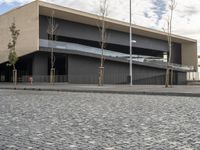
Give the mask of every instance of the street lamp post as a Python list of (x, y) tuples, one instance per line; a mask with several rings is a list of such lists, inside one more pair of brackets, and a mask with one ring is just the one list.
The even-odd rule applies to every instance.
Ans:
[(130, 66), (129, 72), (130, 70), (129, 74), (130, 72), (129, 76), (130, 74), (130, 86), (132, 86), (132, 82), (133, 78), (132, 73), (132, 8), (131, 4), (132, 6), (132, 1), (130, 0), (130, 61), (129, 68)]

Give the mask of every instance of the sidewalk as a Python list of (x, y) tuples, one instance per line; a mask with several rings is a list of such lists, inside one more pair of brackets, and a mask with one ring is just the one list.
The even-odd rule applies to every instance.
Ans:
[(182, 86), (173, 86), (173, 88), (165, 88), (164, 85), (133, 85), (132, 87), (128, 85), (105, 85), (101, 87), (94, 85), (73, 84), (65, 83), (56, 83), (52, 85), (48, 83), (36, 83), (32, 85), (28, 84), (22, 84), (20, 83), (16, 85), (14, 85), (10, 83), (0, 83), (0, 89), (21, 90), (25, 90), (46, 91), (51, 91), (72, 92), (84, 92), (103, 93), (124, 94), (137, 94), (156, 95), (177, 96), (185, 96), (200, 97), (200, 86), (180, 85)]

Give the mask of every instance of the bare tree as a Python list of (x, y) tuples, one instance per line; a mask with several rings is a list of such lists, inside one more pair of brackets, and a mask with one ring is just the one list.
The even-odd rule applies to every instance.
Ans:
[(50, 77), (50, 83), (54, 83), (55, 81), (55, 63), (56, 59), (54, 54), (53, 41), (57, 40), (56, 39), (56, 35), (55, 34), (57, 30), (58, 26), (58, 25), (55, 20), (54, 17), (55, 14), (53, 10), (51, 14), (51, 15), (48, 19), (48, 29), (47, 27), (48, 38), (52, 44), (50, 44), (51, 50), (51, 62)]
[(16, 51), (16, 46), (17, 40), (20, 34), (20, 30), (18, 30), (16, 26), (15, 21), (13, 21), (13, 22), (9, 28), (11, 35), (11, 40), (8, 44), (9, 54), (8, 59), (9, 63), (8, 65), (13, 67), (13, 79), (12, 79), (14, 84), (16, 85), (17, 83), (17, 72), (16, 65), (15, 67), (17, 60), (18, 62), (18, 57)]
[(170, 0), (169, 9), (169, 16), (167, 20), (167, 36), (168, 42), (169, 52), (168, 57), (169, 55), (167, 62), (166, 77), (165, 82), (165, 86), (166, 88), (169, 87), (169, 81), (172, 87), (173, 81), (173, 67), (171, 65), (172, 48), (172, 27), (173, 17), (173, 13), (176, 7), (176, 0)]
[(100, 36), (101, 42), (100, 40), (101, 54), (101, 59), (100, 59), (101, 61), (99, 69), (99, 73), (98, 84), (99, 86), (103, 86), (104, 80), (104, 50), (106, 47), (107, 35), (107, 29), (106, 22), (105, 20), (108, 14), (108, 0), (100, 0), (100, 4), (99, 17), (99, 21), (98, 26), (100, 34), (101, 38)]

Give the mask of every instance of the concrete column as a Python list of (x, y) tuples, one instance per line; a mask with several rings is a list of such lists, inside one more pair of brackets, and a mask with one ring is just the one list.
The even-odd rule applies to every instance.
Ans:
[(198, 58), (197, 49), (197, 43), (193, 42), (195, 43), (186, 43), (182, 44), (182, 64), (184, 65), (191, 66), (195, 66), (193, 67), (197, 70), (195, 71), (198, 71), (198, 66), (197, 68), (198, 64), (197, 66), (198, 62)]

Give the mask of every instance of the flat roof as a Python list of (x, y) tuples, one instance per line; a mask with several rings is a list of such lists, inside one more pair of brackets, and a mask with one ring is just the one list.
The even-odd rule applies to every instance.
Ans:
[[(35, 1), (22, 6), (16, 8), (5, 13), (6, 14), (16, 9), (18, 9), (32, 3), (38, 3), (39, 10), (39, 14), (48, 16), (51, 15), (52, 10), (54, 10), (55, 14), (55, 18), (56, 17), (60, 19), (68, 20), (74, 22), (90, 25), (94, 26), (98, 26), (97, 25), (100, 19), (100, 16), (93, 14), (77, 10), (71, 8), (65, 7), (51, 3), (43, 2), (44, 1), (35, 0)], [(148, 28), (133, 24), (133, 34), (139, 35), (152, 38), (159, 39), (167, 41), (167, 33), (165, 32), (149, 28)], [(120, 31), (129, 33), (129, 29), (130, 25), (128, 22), (125, 22), (109, 18), (106, 18), (105, 20), (108, 27), (108, 29)], [(190, 42), (195, 43), (197, 43), (197, 40), (190, 38), (178, 35), (172, 34), (172, 40), (173, 42), (184, 43)], [(1, 16), (5, 14), (0, 15)]]
[[(55, 17), (66, 20), (69, 20), (73, 22), (81, 23), (90, 25), (95, 26), (97, 26), (98, 23), (101, 18), (97, 15), (81, 11), (69, 8), (54, 4), (41, 1), (37, 1), (39, 2), (39, 14), (49, 16), (51, 13), (53, 9), (55, 13)], [(135, 34), (143, 36), (148, 37), (165, 40), (166, 42), (167, 38), (167, 33), (162, 31), (157, 30), (144, 27), (133, 24), (133, 34)], [(129, 33), (130, 24), (127, 22), (125, 22), (109, 18), (106, 18), (105, 20), (109, 29), (116, 30)], [(175, 42), (181, 43), (190, 42), (197, 42), (197, 40), (190, 38), (173, 34), (172, 36), (172, 40)]]

